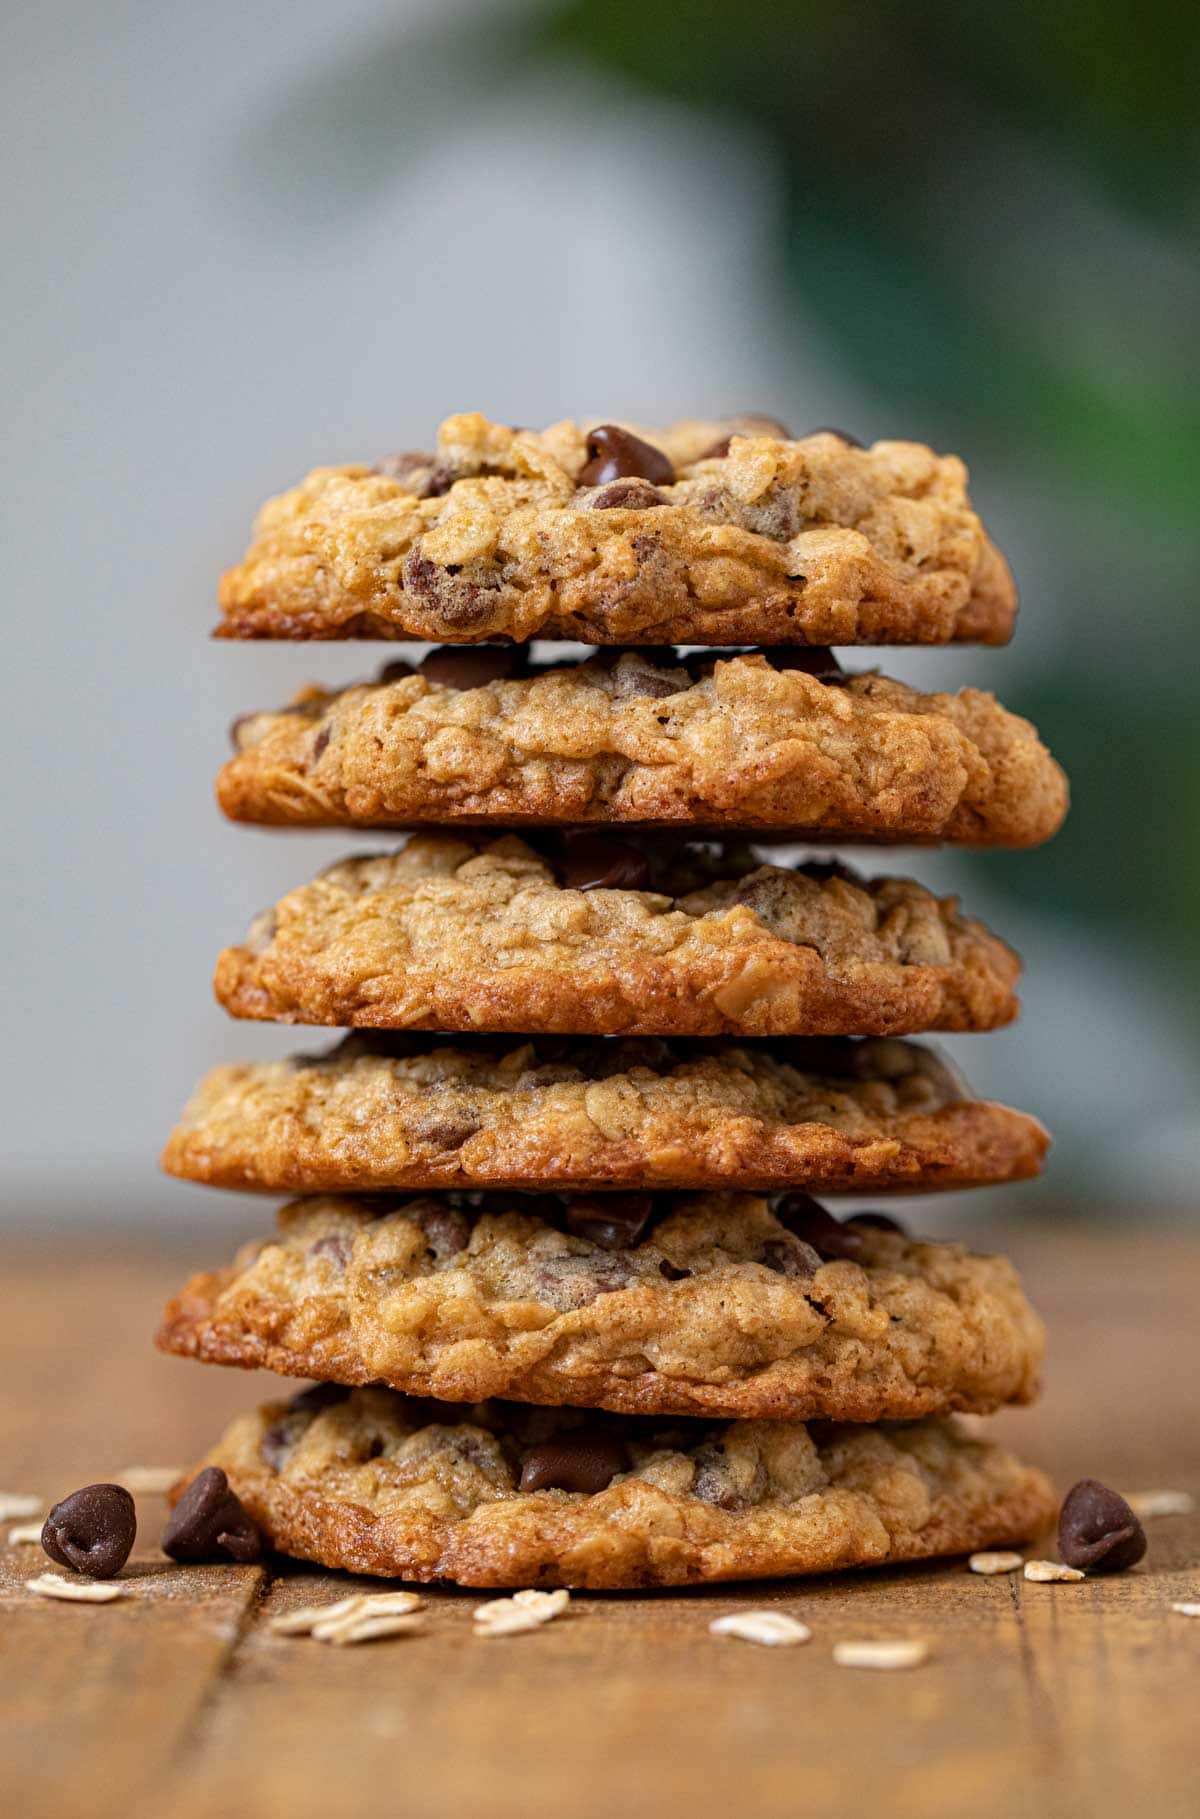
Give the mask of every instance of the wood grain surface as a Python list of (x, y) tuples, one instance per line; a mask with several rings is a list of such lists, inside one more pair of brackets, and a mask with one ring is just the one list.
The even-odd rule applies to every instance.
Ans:
[[(360, 1582), (295, 1567), (176, 1569), (156, 1551), (163, 1504), (143, 1497), (128, 1599), (106, 1607), (50, 1604), (21, 1589), (48, 1564), (37, 1547), (0, 1548), (0, 1811), (26, 1818), (292, 1819), (397, 1812), (419, 1819), (507, 1819), (556, 1812), (692, 1819), (715, 1813), (1093, 1818), (1144, 1811), (1163, 1819), (1200, 1812), (1200, 1622), (1171, 1614), (1173, 1600), (1200, 1599), (1200, 1517), (1151, 1523), (1149, 1560), (1134, 1573), (1059, 1587), (970, 1575), (962, 1563), (701, 1593), (575, 1598), (568, 1616), (532, 1634), (487, 1641), (472, 1634), (473, 1593), (433, 1592), (423, 1634), (342, 1650), (272, 1635), (264, 1618), (296, 1604), (331, 1600)], [(0, 1489), (54, 1497), (129, 1465), (183, 1463), (272, 1382), (157, 1357), (148, 1344), (159, 1303), (198, 1260), (191, 1251), (158, 1253), (117, 1237), (103, 1252), (42, 1248), (9, 1260), (0, 1289), (0, 1347), (7, 1393), (0, 1404)], [(1010, 1242), (1053, 1333), (1045, 1402), (993, 1425), (1065, 1486), (1086, 1472), (1126, 1490), (1165, 1487), (1199, 1492), (1200, 1239), (1128, 1231), (1115, 1235), (1023, 1229)], [(815, 1633), (807, 1647), (774, 1651), (707, 1635), (714, 1615), (763, 1605), (799, 1614)], [(931, 1660), (905, 1674), (836, 1668), (830, 1650), (840, 1638), (923, 1637)]]

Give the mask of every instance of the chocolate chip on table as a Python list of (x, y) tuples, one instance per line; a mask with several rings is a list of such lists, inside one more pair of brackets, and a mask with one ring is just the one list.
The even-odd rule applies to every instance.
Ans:
[(1095, 1479), (1087, 1478), (1076, 1483), (1067, 1494), (1060, 1511), (1058, 1535), (1060, 1556), (1067, 1565), (1094, 1573), (1121, 1571), (1136, 1565), (1146, 1553), (1147, 1541), (1141, 1522), (1124, 1498)]
[(592, 429), (587, 438), (588, 461), (577, 477), (580, 486), (602, 486), (613, 481), (633, 477), (645, 479), (655, 485), (672, 484), (675, 479), (674, 466), (663, 451), (617, 425), (605, 424)]
[(101, 1482), (83, 1487), (52, 1506), (41, 1533), (41, 1546), (50, 1559), (70, 1570), (104, 1580), (118, 1575), (133, 1548), (137, 1527), (134, 1500), (128, 1490), (118, 1484)]
[(647, 856), (635, 845), (606, 834), (584, 831), (567, 833), (564, 837), (557, 869), (560, 883), (564, 889), (586, 891), (598, 888), (644, 890), (650, 888), (651, 868)]
[(804, 646), (780, 646), (776, 647), (760, 647), (755, 654), (763, 656), (776, 671), (800, 671), (819, 680), (832, 680), (844, 678), (845, 674), (834, 652), (826, 647)]
[(534, 1447), (524, 1458), (519, 1484), (520, 1491), (527, 1492), (556, 1489), (593, 1495), (606, 1488), (614, 1476), (628, 1469), (629, 1459), (624, 1443), (611, 1431), (603, 1427), (586, 1425), (568, 1431)]
[(428, 653), (418, 666), (418, 671), (426, 681), (439, 686), (463, 692), (484, 686), (495, 681), (508, 679), (519, 673), (522, 651), (514, 644), (481, 644), (466, 646), (442, 646)]
[(636, 477), (612, 481), (603, 486), (588, 503), (588, 509), (595, 510), (622, 509), (653, 509), (666, 506), (670, 503), (664, 495), (647, 482)]
[(853, 1258), (862, 1250), (862, 1235), (829, 1214), (816, 1200), (804, 1193), (794, 1192), (785, 1195), (776, 1202), (773, 1209), (776, 1217), (794, 1236), (810, 1246), (823, 1259)]
[(164, 1529), (161, 1545), (164, 1553), (183, 1565), (227, 1560), (244, 1565), (255, 1562), (263, 1551), (259, 1532), (237, 1495), (229, 1487), (225, 1471), (212, 1465), (201, 1471), (180, 1498)]
[(606, 1193), (593, 1196), (572, 1196), (567, 1200), (564, 1218), (565, 1229), (573, 1235), (588, 1240), (607, 1252), (633, 1248), (642, 1240), (654, 1210), (653, 1195), (646, 1193)]

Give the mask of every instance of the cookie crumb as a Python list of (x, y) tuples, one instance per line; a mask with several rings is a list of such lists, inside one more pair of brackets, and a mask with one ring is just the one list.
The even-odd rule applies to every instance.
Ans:
[(909, 1669), (923, 1664), (929, 1657), (929, 1646), (921, 1640), (867, 1640), (836, 1643), (832, 1652), (835, 1665), (886, 1671)]
[(36, 1595), (60, 1600), (93, 1603), (108, 1603), (126, 1597), (126, 1588), (110, 1582), (102, 1583), (67, 1578), (61, 1575), (47, 1573), (26, 1581), (25, 1589)]
[(44, 1500), (31, 1494), (8, 1492), (0, 1492), (0, 1522), (22, 1518), (30, 1518), (41, 1514), (44, 1510)]
[(972, 1554), (969, 1558), (967, 1564), (970, 1571), (977, 1574), (990, 1576), (1013, 1573), (1023, 1565), (1023, 1555), (1014, 1551), (982, 1551)]
[(1085, 1573), (1078, 1569), (1056, 1562), (1045, 1560), (1035, 1560), (1024, 1563), (1024, 1577), (1027, 1581), (1039, 1583), (1079, 1582), (1085, 1578)]
[(37, 1522), (15, 1526), (8, 1531), (7, 1542), (9, 1546), (16, 1546), (32, 1544), (40, 1544), (42, 1535), (42, 1524)]
[(569, 1604), (570, 1594), (565, 1588), (549, 1592), (523, 1590), (513, 1596), (489, 1601), (475, 1608), (474, 1617), (477, 1635), (502, 1635), (522, 1633), (539, 1627), (563, 1613)]
[(729, 1635), (745, 1641), (766, 1646), (793, 1646), (811, 1641), (812, 1632), (806, 1625), (785, 1613), (768, 1610), (749, 1610), (730, 1614), (712, 1621), (709, 1626), (709, 1633), (716, 1636)]
[(165, 1496), (175, 1484), (187, 1475), (184, 1467), (130, 1465), (117, 1474), (116, 1481), (133, 1495)]
[(1188, 1492), (1161, 1489), (1130, 1493), (1124, 1500), (1141, 1520), (1191, 1514), (1195, 1507), (1195, 1501)]

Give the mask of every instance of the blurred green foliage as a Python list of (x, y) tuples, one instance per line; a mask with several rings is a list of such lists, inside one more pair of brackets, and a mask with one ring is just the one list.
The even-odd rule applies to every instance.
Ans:
[(1079, 560), (1079, 580), (1048, 606), (1066, 635), (1041, 651), (1039, 672), (1006, 694), (1037, 721), (1072, 775), (1075, 807), (1064, 835), (1038, 856), (988, 857), (989, 877), (1030, 903), (1129, 935), (1151, 952), (1168, 947), (1200, 973), (1200, 721), (1192, 702), (1200, 653), (1198, 497), (1200, 490), (1200, 391), (1194, 381), (1200, 317), (1200, 8), (1156, 0), (1029, 5), (805, 0), (567, 0), (532, 27), (537, 46), (588, 58), (651, 91), (743, 119), (765, 137), (785, 178), (778, 234), (778, 276), (848, 372), (875, 392), (891, 426), (988, 456), (1021, 477), (1023, 493), (1043, 496), (1048, 533)]

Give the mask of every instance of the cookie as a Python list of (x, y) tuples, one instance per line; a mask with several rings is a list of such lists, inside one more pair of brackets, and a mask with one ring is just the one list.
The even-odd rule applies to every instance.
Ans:
[(534, 846), (512, 835), (472, 842), (444, 834), (415, 836), (397, 853), (342, 861), (256, 919), (244, 943), (221, 954), (214, 979), (218, 1000), (234, 1015), (249, 1019), (362, 1027), (675, 1036), (880, 1035), (995, 1028), (1015, 1016), (1019, 958), (982, 925), (908, 879), (860, 881), (837, 865), (794, 869), (760, 864), (748, 849), (650, 848), (587, 832)]
[(440, 1407), (380, 1390), (362, 1390), (339, 1402), (275, 1403), (235, 1421), (209, 1456), (275, 1548), (327, 1567), (417, 1581), (444, 1580), (468, 1586), (559, 1586), (598, 1589), (674, 1586), (884, 1565), (1022, 1543), (1052, 1521), (1056, 1500), (1046, 1477), (993, 1444), (967, 1436), (952, 1421), (876, 1427), (750, 1422), (726, 1424), (617, 1421), (495, 1404), (467, 1409)]
[(245, 1248), (230, 1268), (195, 1277), (164, 1313), (158, 1342), (163, 1349), (213, 1362), (349, 1384), (381, 1384), (454, 1402), (494, 1397), (650, 1414), (869, 1422), (956, 1411), (983, 1412), (1036, 1395), (1044, 1332), (1009, 1262), (944, 1243), (922, 1243), (869, 1221), (838, 1222), (802, 1193), (771, 1202), (746, 1195), (420, 1196), (405, 1200), (317, 1196), (283, 1208), (276, 1236)]
[(379, 682), (330, 693), (310, 687), (281, 712), (244, 715), (234, 724), (235, 756), (220, 773), (216, 794), (225, 813), (235, 820), (283, 825), (416, 826), (428, 823), (468, 826), (587, 823), (765, 830), (807, 839), (930, 841), (1025, 848), (1050, 838), (1066, 816), (1067, 781), (1029, 723), (1005, 711), (989, 693), (924, 694), (877, 674), (843, 675), (829, 651), (677, 658), (673, 650), (598, 654), (583, 663), (529, 666), (521, 646), (437, 649), (416, 668), (391, 664)]
[(171, 1175), (230, 1188), (302, 1193), (467, 1187), (688, 1188), (873, 1192), (897, 1189), (920, 1192), (1023, 1179), (1039, 1172), (1049, 1139), (1037, 1120), (1003, 1106), (973, 1099), (954, 1071), (932, 1050), (894, 1040), (799, 1039), (752, 1047), (633, 1039), (499, 1038), (373, 1033), (352, 1035), (326, 1054), (218, 1067), (202, 1081), (166, 1146), (162, 1164)]
[(1007, 642), (1017, 602), (1011, 576), (971, 506), (964, 464), (917, 443), (885, 441), (865, 449), (833, 431), (790, 440), (780, 426), (757, 420), (681, 424), (643, 436), (618, 426), (562, 423), (544, 431), (513, 430), (468, 413), (442, 423), (436, 454), (407, 454), (378, 464), (320, 468), (261, 510), (246, 558), (222, 578), (220, 636), (238, 638), (409, 638), (456, 642), (554, 637), (594, 643), (802, 644)]

